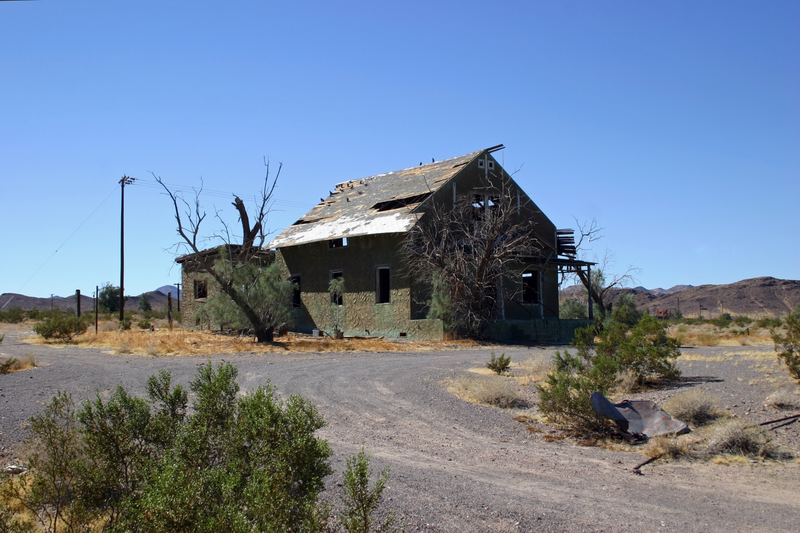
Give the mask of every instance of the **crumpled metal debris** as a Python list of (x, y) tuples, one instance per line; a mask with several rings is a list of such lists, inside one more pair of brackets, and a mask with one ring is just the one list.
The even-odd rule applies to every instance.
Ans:
[(646, 400), (628, 400), (615, 404), (611, 403), (601, 392), (594, 392), (591, 396), (591, 404), (594, 411), (600, 416), (611, 419), (621, 430), (634, 435), (642, 435), (649, 438), (661, 435), (687, 433), (689, 429), (686, 423), (676, 419), (658, 407), (657, 403)]
[(13, 464), (9, 464), (4, 467), (4, 472), (10, 475), (17, 475), (25, 473), (27, 470), (27, 468), (21, 465)]

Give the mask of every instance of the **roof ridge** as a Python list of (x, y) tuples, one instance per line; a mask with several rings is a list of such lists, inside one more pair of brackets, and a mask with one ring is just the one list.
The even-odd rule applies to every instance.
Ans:
[(439, 164), (479, 154), (485, 151), (486, 149), (479, 150), (437, 161), (420, 165), (403, 168), (377, 174), (350, 179), (345, 180), (334, 185), (336, 187), (342, 186), (354, 182), (364, 181), (386, 176), (397, 173), (404, 172), (425, 167)]

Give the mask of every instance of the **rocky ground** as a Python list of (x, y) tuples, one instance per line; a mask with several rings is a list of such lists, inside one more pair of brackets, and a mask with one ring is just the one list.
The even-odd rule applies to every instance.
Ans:
[[(249, 354), (214, 356), (209, 359), (232, 361), (239, 370), (239, 382), (245, 391), (270, 380), (282, 394), (300, 393), (315, 402), (329, 424), (322, 432), (334, 448), (333, 468), (338, 472), (330, 478), (325, 497), (335, 501), (345, 458), (363, 448), (375, 458), (375, 466), (392, 470), (386, 498), (406, 531), (740, 531), (798, 531), (800, 466), (797, 462), (724, 465), (683, 461), (644, 468), (644, 477), (631, 474), (631, 467), (643, 458), (638, 454), (577, 445), (566, 440), (547, 442), (540, 433), (530, 433), (509, 411), (466, 403), (447, 393), (441, 382), (486, 363), (490, 348), (457, 351), (410, 353), (259, 355)], [(110, 355), (99, 350), (31, 345), (21, 341), (27, 333), (20, 328), (8, 328), (0, 351), (6, 355), (35, 357), (38, 368), (0, 376), (0, 464), (23, 456), (27, 422), (57, 390), (67, 390), (79, 399), (108, 394), (118, 384), (142, 394), (147, 377), (163, 367), (172, 371), (178, 382), (186, 383), (209, 357), (153, 357)], [(782, 414), (762, 405), (769, 392), (791, 384), (766, 347), (684, 349), (681, 365), (685, 379), (673, 388), (652, 391), (646, 395), (660, 401), (682, 389), (698, 386), (719, 397), (724, 408), (756, 422)], [(555, 348), (502, 347), (514, 360), (551, 357)], [(800, 454), (800, 423), (776, 431), (779, 442)]]

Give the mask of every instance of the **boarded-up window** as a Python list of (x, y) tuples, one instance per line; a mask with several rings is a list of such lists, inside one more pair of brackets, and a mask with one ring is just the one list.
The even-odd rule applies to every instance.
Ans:
[(207, 298), (207, 284), (206, 280), (194, 280), (193, 285), (194, 299), (200, 299)]
[(390, 303), (390, 267), (378, 267), (376, 271), (376, 303)]
[(522, 274), (522, 302), (526, 304), (537, 304), (541, 303), (540, 271), (529, 271)]
[[(340, 290), (334, 291), (333, 289), (331, 292), (331, 303), (339, 306), (343, 305), (343, 290), (341, 290), (342, 286), (338, 285)], [(336, 280), (343, 280), (343, 273), (340, 271), (331, 272), (331, 281)], [(331, 287), (335, 287), (335, 285), (331, 283)]]
[(301, 278), (298, 274), (290, 277), (290, 281), (292, 284), (292, 305), (294, 308), (298, 308), (302, 306), (301, 293)]

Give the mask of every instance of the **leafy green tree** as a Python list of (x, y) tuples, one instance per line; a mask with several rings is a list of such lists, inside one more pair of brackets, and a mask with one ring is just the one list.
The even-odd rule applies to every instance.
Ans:
[(100, 289), (98, 297), (100, 310), (109, 313), (115, 313), (119, 311), (120, 297), (120, 288), (108, 282)]
[[(256, 263), (235, 263), (221, 256), (216, 262), (215, 269), (237, 286), (239, 298), (246, 302), (262, 326), (271, 331), (291, 321), (291, 313), (292, 283), (283, 277), (277, 264), (273, 263), (267, 266)], [(248, 330), (252, 328), (252, 322), (242, 308), (225, 292), (218, 292), (209, 297), (199, 314), (200, 319), (224, 329)]]

